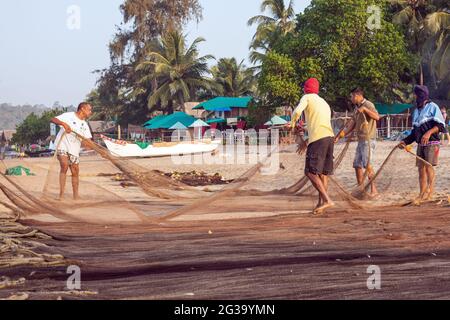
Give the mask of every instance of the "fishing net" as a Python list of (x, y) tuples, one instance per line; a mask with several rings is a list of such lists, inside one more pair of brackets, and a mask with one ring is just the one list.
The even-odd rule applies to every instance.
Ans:
[[(208, 219), (213, 216), (218, 219), (274, 215), (311, 213), (318, 203), (318, 194), (304, 173), (305, 156), (298, 155), (296, 145), (269, 145), (263, 153), (260, 148), (256, 154), (258, 160), (239, 165), (227, 159), (227, 152), (221, 152), (213, 158), (221, 165), (204, 161), (194, 162), (192, 156), (185, 156), (179, 164), (171, 158), (143, 159), (125, 159), (114, 156), (106, 148), (87, 140), (96, 155), (82, 157), (80, 167), (80, 201), (71, 200), (71, 179), (69, 170), (66, 182), (66, 198), (57, 201), (59, 190), (59, 161), (55, 158), (4, 160), (1, 166), (0, 188), (2, 192), (0, 200), (25, 218), (55, 223), (60, 222), (84, 222), (98, 224), (152, 224), (183, 219)], [(350, 140), (338, 142), (335, 147), (335, 175), (328, 180), (329, 195), (337, 205), (328, 212), (348, 211), (358, 213), (367, 211), (418, 204), (413, 201), (418, 196), (418, 171), (416, 167), (417, 158), (412, 154), (397, 148), (397, 142), (378, 141), (374, 154), (369, 147), (368, 154), (374, 174), (369, 181), (369, 170), (364, 170), (364, 184), (357, 185), (353, 163), (358, 142)], [(213, 170), (228, 177), (230, 183), (211, 186), (191, 187), (177, 180), (169, 172), (175, 169), (180, 172), (198, 170)], [(446, 182), (450, 179), (447, 160), (450, 152), (444, 147), (441, 151), (441, 163), (436, 169), (436, 196), (429, 201), (438, 201), (449, 194)], [(27, 167), (35, 175), (9, 176), (4, 175), (7, 169), (19, 166)], [(240, 146), (247, 160), (254, 156), (249, 145), (244, 144)], [(371, 198), (371, 181), (376, 185), (379, 195)]]

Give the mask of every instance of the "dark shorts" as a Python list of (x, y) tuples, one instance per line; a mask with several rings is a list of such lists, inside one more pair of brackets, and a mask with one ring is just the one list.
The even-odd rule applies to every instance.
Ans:
[(312, 143), (308, 146), (306, 158), (305, 173), (310, 173), (318, 175), (332, 175), (334, 170), (334, 137), (327, 137)]
[[(425, 160), (434, 166), (437, 166), (438, 164), (440, 149), (440, 145), (438, 144), (432, 144), (434, 145), (423, 146), (419, 145), (417, 151), (417, 155), (421, 158)], [(419, 167), (423, 165), (424, 165), (424, 163), (418, 159), (417, 162), (417, 166)]]

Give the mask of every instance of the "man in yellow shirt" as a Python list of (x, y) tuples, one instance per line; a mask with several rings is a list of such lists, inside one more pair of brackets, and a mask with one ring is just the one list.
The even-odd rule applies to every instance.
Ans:
[(321, 214), (327, 209), (336, 206), (328, 194), (328, 176), (333, 174), (334, 168), (334, 134), (331, 123), (331, 109), (327, 102), (318, 95), (320, 87), (319, 80), (312, 78), (305, 82), (304, 89), (305, 94), (302, 98), (292, 117), (291, 130), (294, 130), (297, 122), (304, 111), (306, 118), (308, 135), (308, 139), (304, 142), (304, 146), (307, 146), (307, 150), (305, 170), (305, 174), (319, 193), (319, 201), (314, 211), (314, 214)]

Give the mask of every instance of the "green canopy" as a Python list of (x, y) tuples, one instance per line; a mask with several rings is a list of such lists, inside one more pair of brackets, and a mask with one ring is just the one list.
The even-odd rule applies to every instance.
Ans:
[(375, 104), (376, 108), (381, 115), (387, 115), (400, 114), (413, 107), (413, 105), (409, 104), (385, 104), (377, 103)]
[(147, 127), (159, 121), (160, 121), (166, 117), (168, 116), (166, 115), (159, 115), (146, 122), (143, 126), (143, 127)]
[(31, 171), (31, 170), (22, 166), (16, 166), (18, 167), (8, 168), (6, 171), (5, 175), (10, 176), (34, 176), (33, 172), (32, 174)]
[(249, 104), (253, 97), (218, 97), (202, 103), (193, 108), (193, 110), (197, 110), (202, 109), (213, 112), (220, 111), (231, 111), (231, 108), (248, 108)]
[(213, 118), (215, 119), (210, 119), (206, 121), (207, 124), (222, 123), (226, 123), (226, 120), (222, 118)]
[(183, 112), (176, 112), (176, 113), (162, 117), (161, 117), (149, 125), (145, 125), (144, 127), (151, 130), (164, 129), (169, 129), (179, 122), (180, 123), (186, 127), (188, 127), (196, 121), (196, 118), (187, 114)]

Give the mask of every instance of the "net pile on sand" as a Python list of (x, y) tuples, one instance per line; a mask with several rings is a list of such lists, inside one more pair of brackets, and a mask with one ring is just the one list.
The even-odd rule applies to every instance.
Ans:
[[(56, 266), (65, 266), (67, 263), (63, 256), (45, 253), (47, 247), (38, 241), (51, 239), (52, 238), (35, 229), (21, 225), (18, 221), (20, 216), (18, 211), (15, 210), (16, 214), (12, 215), (7, 213), (0, 213), (0, 269), (23, 266), (45, 267)], [(19, 284), (22, 280), (18, 282), (11, 281), (5, 278), (0, 283), (0, 288)], [(13, 209), (10, 205), (2, 203), (2, 205), (9, 209)]]

